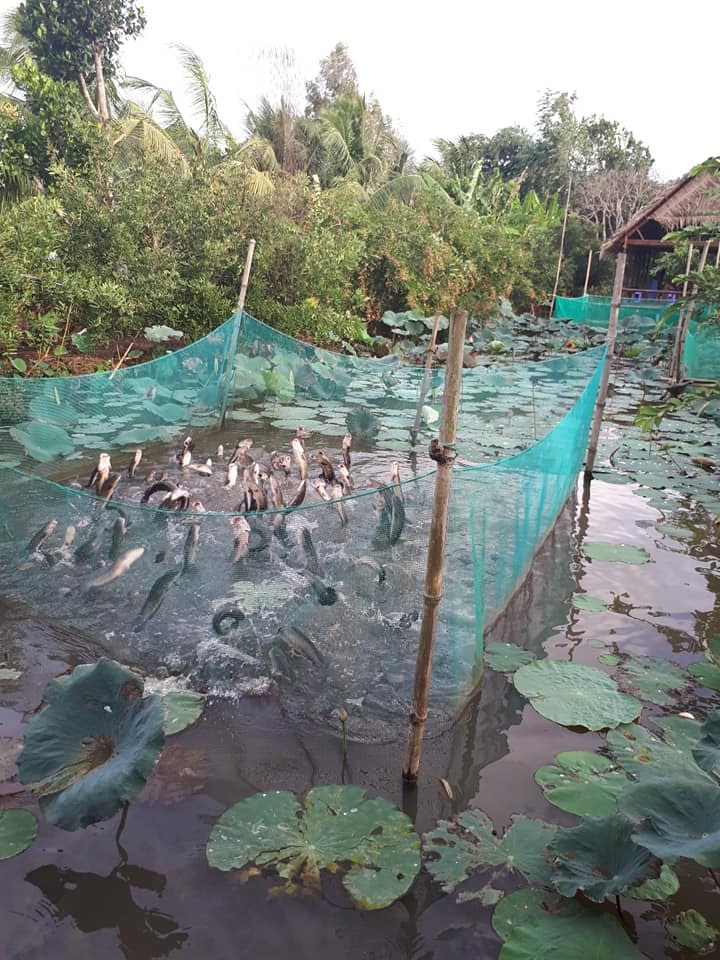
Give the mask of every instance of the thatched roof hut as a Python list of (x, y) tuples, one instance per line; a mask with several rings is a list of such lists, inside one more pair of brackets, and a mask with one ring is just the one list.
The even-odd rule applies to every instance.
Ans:
[[(601, 257), (622, 251), (628, 254), (624, 295), (638, 291), (647, 296), (657, 289), (657, 281), (651, 287), (650, 271), (658, 254), (673, 247), (673, 243), (662, 239), (669, 232), (691, 226), (711, 226), (720, 224), (720, 175), (702, 169), (695, 173), (690, 173), (671, 184), (603, 244), (600, 253)], [(710, 250), (717, 250), (719, 241), (715, 239), (710, 242)]]

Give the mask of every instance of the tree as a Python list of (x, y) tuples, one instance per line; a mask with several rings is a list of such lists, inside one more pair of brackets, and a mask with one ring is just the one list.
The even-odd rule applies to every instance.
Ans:
[(338, 43), (328, 56), (321, 61), (318, 75), (315, 79), (306, 83), (307, 106), (305, 112), (307, 117), (317, 118), (323, 109), (341, 97), (359, 97), (358, 78), (347, 47), (344, 43)]
[(573, 190), (572, 203), (573, 209), (580, 218), (596, 224), (602, 242), (626, 224), (633, 216), (656, 196), (662, 188), (662, 184), (650, 176), (648, 168), (641, 166), (636, 168), (606, 169), (579, 181)]
[[(119, 49), (124, 39), (135, 36), (144, 28), (146, 21), (141, 7), (133, 0), (24, 0), (18, 10), (18, 30), (27, 40), (40, 69), (53, 79), (78, 82), (88, 109), (93, 117), (106, 124), (110, 118), (105, 80), (116, 72)], [(94, 102), (88, 84), (88, 77), (94, 77), (95, 97)]]

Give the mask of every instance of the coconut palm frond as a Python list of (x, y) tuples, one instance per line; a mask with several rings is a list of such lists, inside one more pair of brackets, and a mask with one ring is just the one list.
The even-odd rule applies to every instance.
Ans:
[(0, 13), (0, 84), (12, 86), (12, 67), (17, 64), (22, 63), (25, 58), (31, 55), (29, 44), (19, 31), (19, 7)]
[(201, 58), (189, 47), (183, 44), (175, 43), (170, 46), (178, 53), (181, 64), (188, 77), (188, 85), (186, 89), (190, 97), (193, 110), (202, 118), (201, 130), (207, 143), (217, 145), (224, 141), (226, 136), (225, 127), (219, 116), (216, 100), (211, 90), (209, 77)]
[(167, 131), (160, 127), (140, 105), (131, 102), (126, 104), (124, 115), (115, 122), (113, 145), (118, 155), (127, 160), (134, 159), (140, 156), (149, 156), (168, 162), (179, 163), (184, 175), (188, 175), (189, 167), (186, 159)]
[(267, 139), (255, 135), (235, 149), (232, 156), (241, 158), (251, 167), (257, 170), (272, 172), (279, 170), (279, 164), (272, 143)]

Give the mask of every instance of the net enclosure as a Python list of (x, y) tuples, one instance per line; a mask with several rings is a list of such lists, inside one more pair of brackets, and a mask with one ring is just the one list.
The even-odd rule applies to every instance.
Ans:
[[(5, 595), (102, 644), (110, 654), (155, 675), (175, 674), (180, 682), (224, 696), (276, 693), (297, 716), (326, 719), (344, 705), (359, 736), (381, 738), (403, 722), (410, 703), (420, 621), (435, 467), (426, 452), (439, 420), (444, 370), (435, 369), (419, 406), (423, 370), (390, 357), (378, 360), (334, 354), (288, 338), (244, 313), (238, 313), (206, 338), (145, 364), (110, 373), (42, 380), (15, 378), (0, 380), (0, 587)], [(605, 348), (594, 348), (532, 364), (487, 365), (463, 371), (459, 423), (430, 719), (445, 723), (472, 687), (482, 654), (484, 635), (513, 595), (574, 488), (584, 455)], [(409, 439), (418, 408), (422, 412), (417, 445)], [(108, 454), (106, 477), (93, 476), (102, 454)]]

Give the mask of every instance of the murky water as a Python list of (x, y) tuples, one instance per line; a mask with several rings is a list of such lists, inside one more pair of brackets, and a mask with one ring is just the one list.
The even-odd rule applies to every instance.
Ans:
[[(385, 911), (355, 912), (337, 878), (324, 876), (322, 897), (267, 897), (273, 881), (256, 877), (245, 884), (207, 866), (204, 849), (212, 823), (231, 803), (261, 790), (289, 789), (302, 793), (314, 785), (341, 781), (342, 757), (340, 733), (288, 719), (274, 695), (237, 701), (211, 700), (200, 722), (169, 741), (158, 768), (130, 811), (119, 845), (115, 839), (118, 818), (76, 833), (64, 833), (40, 821), (39, 837), (25, 854), (0, 864), (4, 954), (9, 960), (188, 957), (319, 958), (409, 958), (496, 957), (501, 945), (489, 924), (490, 910), (476, 902), (458, 903), (422, 872), (408, 894)], [(598, 654), (614, 650), (663, 656), (682, 664), (697, 657), (700, 640), (720, 627), (716, 569), (720, 551), (709, 513), (687, 501), (679, 501), (671, 521), (683, 532), (676, 538), (657, 531), (663, 515), (634, 494), (632, 487), (594, 481), (589, 504), (580, 502), (564, 513), (513, 606), (495, 629), (495, 637), (582, 663), (596, 664)], [(452, 727), (430, 732), (417, 789), (403, 791), (400, 775), (403, 740), (381, 744), (350, 742), (346, 782), (358, 783), (407, 809), (421, 832), (468, 806), (483, 807), (501, 830), (517, 812), (568, 825), (575, 820), (545, 802), (533, 772), (562, 749), (595, 749), (602, 739), (593, 733), (575, 733), (541, 718), (502, 676), (486, 669), (481, 690)], [(0, 631), (0, 659), (24, 670), (20, 680), (1, 684), (0, 742), (9, 743), (21, 736), (23, 715), (37, 704), (46, 680), (63, 669), (106, 652), (101, 645), (39, 621), (26, 609), (4, 606)], [(691, 864), (680, 868), (681, 888), (673, 903), (674, 912), (693, 906), (712, 920), (720, 909), (720, 899), (707, 874)], [(577, 540), (620, 539), (649, 549), (653, 563), (639, 567), (585, 560)], [(650, 958), (686, 956), (664, 940), (657, 907), (628, 900), (642, 951)], [(615, 604), (601, 614), (575, 610), (568, 601), (580, 589)], [(707, 691), (694, 691), (679, 707), (703, 715), (712, 705)], [(3, 806), (34, 805), (23, 794), (2, 797)], [(488, 869), (469, 884), (477, 889), (493, 877)], [(451, 802), (437, 780), (444, 776), (455, 794)], [(510, 889), (513, 881), (497, 876), (493, 884)]]

